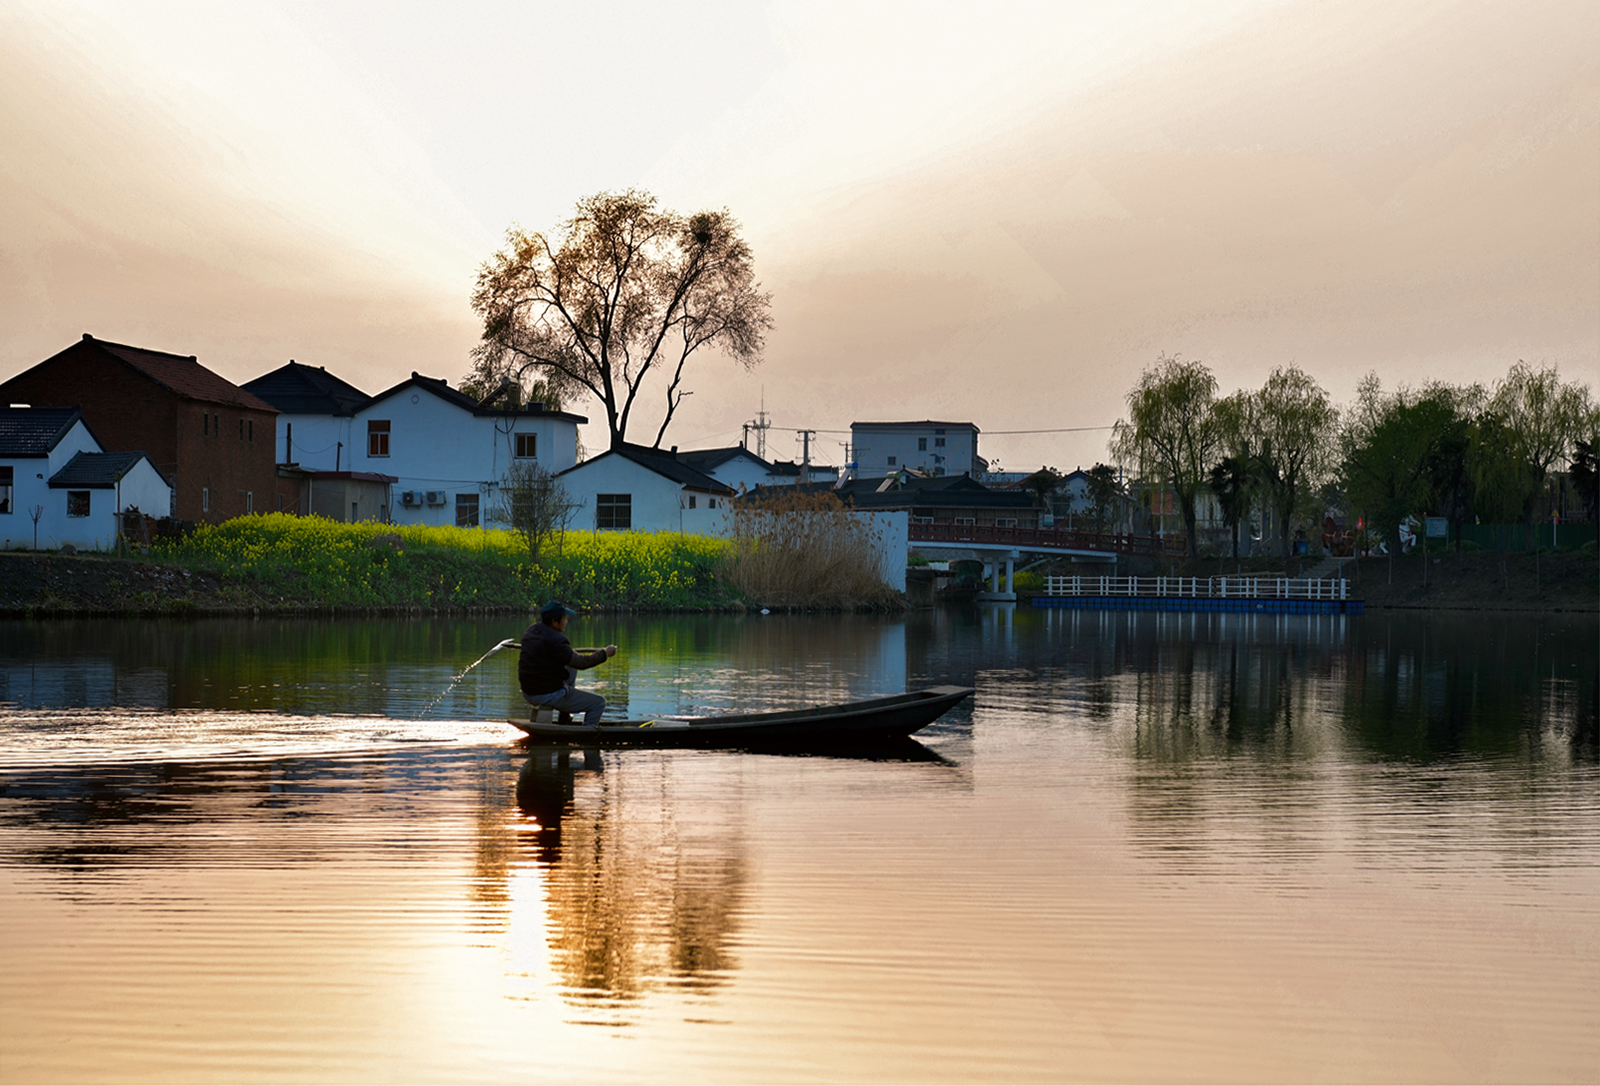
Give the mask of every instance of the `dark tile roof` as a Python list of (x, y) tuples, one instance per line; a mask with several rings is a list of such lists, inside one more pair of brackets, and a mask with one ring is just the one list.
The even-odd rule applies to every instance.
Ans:
[(76, 407), (7, 408), (0, 408), (0, 457), (46, 457), (49, 453), (81, 417), (81, 411)]
[(99, 340), (85, 333), (83, 339), (130, 366), (154, 382), (182, 397), (193, 400), (274, 413), (276, 408), (198, 363), (195, 356), (183, 356)]
[(543, 403), (531, 404), (519, 409), (502, 409), (486, 407), (477, 400), (449, 386), (446, 380), (422, 376), (414, 371), (410, 378), (371, 397), (369, 404), (376, 404), (392, 397), (411, 387), (423, 388), (445, 401), (479, 416), (489, 416), (509, 418), (523, 418), (544, 417), (567, 420), (579, 424), (588, 422), (588, 417), (566, 412), (547, 410)]
[(50, 488), (82, 487), (97, 488), (108, 488), (113, 486), (121, 479), (141, 460), (146, 459), (145, 454), (140, 451), (105, 453), (87, 453), (81, 451), (49, 479)]
[(934, 478), (914, 478), (899, 488), (878, 492), (882, 480), (856, 479), (837, 487), (831, 483), (821, 482), (759, 487), (748, 495), (758, 500), (789, 494), (831, 492), (847, 504), (864, 509), (1028, 509), (1036, 506), (1032, 495), (1025, 492), (992, 490), (967, 476), (949, 476)]
[(708, 472), (741, 455), (771, 471), (772, 465), (743, 446), (681, 451), (677, 454), (679, 461), (703, 472)]
[[(623, 443), (587, 463), (607, 455), (618, 455), (684, 486), (719, 494), (735, 494), (732, 488), (680, 460), (680, 455), (672, 452), (627, 443)], [(580, 464), (559, 474), (566, 474), (584, 465)]]
[(351, 415), (371, 398), (366, 393), (321, 368), (304, 365), (291, 360), (288, 364), (246, 383), (242, 387), (286, 414), (344, 416)]

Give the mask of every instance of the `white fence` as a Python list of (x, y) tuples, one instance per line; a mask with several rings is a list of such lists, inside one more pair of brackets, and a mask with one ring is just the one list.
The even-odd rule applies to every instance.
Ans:
[(1046, 594), (1050, 596), (1151, 597), (1328, 600), (1344, 600), (1348, 598), (1348, 581), (1344, 579), (1310, 579), (1263, 576), (1243, 576), (1206, 578), (1161, 576), (1155, 577), (1051, 576), (1046, 579)]

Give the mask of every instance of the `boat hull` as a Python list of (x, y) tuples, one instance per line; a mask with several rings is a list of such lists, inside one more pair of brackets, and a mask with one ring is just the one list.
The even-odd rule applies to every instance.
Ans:
[(540, 723), (520, 720), (507, 721), (535, 742), (584, 747), (683, 747), (688, 748), (871, 745), (909, 736), (934, 721), (974, 692), (970, 687), (941, 686), (892, 697), (818, 708), (767, 713), (737, 714), (695, 719), (673, 718), (606, 722), (597, 727)]

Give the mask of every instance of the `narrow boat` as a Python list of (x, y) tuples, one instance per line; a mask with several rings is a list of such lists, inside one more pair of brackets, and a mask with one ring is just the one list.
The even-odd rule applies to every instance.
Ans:
[(880, 743), (908, 736), (931, 723), (973, 693), (973, 687), (940, 686), (899, 695), (836, 705), (794, 710), (699, 717), (658, 717), (649, 719), (602, 722), (599, 726), (520, 720), (507, 721), (537, 742), (588, 747), (690, 747), (831, 746)]

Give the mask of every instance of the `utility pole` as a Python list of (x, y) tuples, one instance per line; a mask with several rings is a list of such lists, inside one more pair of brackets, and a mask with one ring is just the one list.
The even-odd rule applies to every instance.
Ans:
[(744, 424), (748, 441), (748, 431), (755, 430), (757, 442), (757, 456), (764, 460), (766, 456), (766, 432), (772, 426), (763, 404), (763, 409), (758, 411), (756, 420)]
[(803, 429), (798, 432), (802, 438), (803, 444), (802, 471), (802, 482), (809, 482), (810, 446), (811, 439), (815, 436), (816, 430)]

